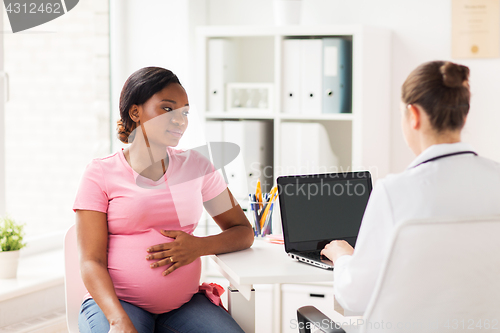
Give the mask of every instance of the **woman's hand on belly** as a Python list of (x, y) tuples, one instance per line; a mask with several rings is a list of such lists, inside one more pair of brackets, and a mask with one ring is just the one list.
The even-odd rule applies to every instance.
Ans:
[(168, 275), (178, 268), (185, 265), (189, 264), (202, 255), (200, 238), (194, 236), (179, 230), (174, 230), (170, 231), (162, 229), (161, 234), (166, 237), (175, 239), (171, 242), (155, 245), (147, 249), (150, 254), (145, 258), (148, 260), (159, 260), (149, 266), (155, 268), (170, 265), (163, 273), (163, 275)]

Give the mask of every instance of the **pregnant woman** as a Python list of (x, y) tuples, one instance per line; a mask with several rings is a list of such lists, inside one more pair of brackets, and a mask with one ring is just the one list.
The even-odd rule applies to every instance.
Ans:
[[(169, 70), (148, 66), (132, 74), (125, 83), (120, 96), (120, 119), (118, 123), (118, 136), (121, 141), (131, 145), (107, 157), (95, 159), (86, 167), (74, 204), (81, 272), (88, 294), (81, 307), (79, 323), (80, 332), (141, 332), (243, 332), (225, 310), (211, 302), (199, 289), (201, 270), (201, 256), (241, 250), (250, 247), (253, 241), (252, 227), (221, 177), (207, 158), (197, 151), (183, 151), (174, 149), (188, 126), (189, 103), (187, 95), (176, 76)], [(204, 237), (192, 236), (202, 213), (203, 205), (223, 231), (216, 235)]]

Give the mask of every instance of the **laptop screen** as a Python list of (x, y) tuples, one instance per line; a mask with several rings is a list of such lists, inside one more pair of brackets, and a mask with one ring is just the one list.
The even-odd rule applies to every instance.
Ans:
[(302, 251), (323, 248), (325, 244), (334, 239), (344, 239), (354, 246), (365, 209), (368, 201), (372, 186), (369, 172), (354, 172), (350, 173), (343, 173), (278, 177), (279, 196), (286, 249)]

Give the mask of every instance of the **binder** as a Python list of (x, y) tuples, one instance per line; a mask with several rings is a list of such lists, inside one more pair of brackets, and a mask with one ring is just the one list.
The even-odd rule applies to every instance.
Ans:
[(245, 148), (245, 133), (244, 122), (240, 121), (223, 121), (223, 137), (225, 142), (231, 142), (237, 144), (240, 148), (240, 154), (230, 163), (226, 166), (226, 171), (229, 183), (228, 186), (232, 193), (237, 199), (246, 198), (248, 197), (249, 189), (245, 178), (246, 172), (244, 160), (243, 156)]
[(222, 121), (207, 120), (205, 123), (205, 127), (206, 139), (207, 142), (222, 142), (223, 140)]
[(301, 43), (301, 39), (285, 39), (283, 42), (283, 81), (282, 98), (282, 113), (296, 114), (300, 113), (301, 108), (300, 99), (300, 72), (301, 60), (300, 55)]
[(208, 42), (208, 89), (207, 93), (208, 111), (213, 112), (221, 112), (225, 111), (225, 86), (227, 82), (234, 81), (235, 71), (235, 64), (234, 47), (233, 42), (227, 39), (209, 39)]
[(323, 88), (322, 95), (323, 113), (352, 113), (352, 40), (339, 37), (330, 37), (328, 38), (323, 38)]
[(322, 58), (323, 44), (321, 39), (304, 39), (300, 41), (300, 56), (301, 60), (300, 71), (300, 87), (301, 95), (300, 97), (301, 113), (309, 115), (316, 115), (322, 113), (322, 98), (321, 94), (322, 88)]
[(228, 186), (232, 193), (238, 201), (248, 200), (248, 194), (255, 190), (257, 179), (261, 181), (263, 190), (268, 192), (271, 188), (273, 180), (272, 161), (273, 152), (272, 148), (272, 123), (263, 121), (206, 121), (206, 127), (207, 133), (206, 137), (207, 141), (230, 142), (237, 144), (240, 148), (240, 154), (230, 163), (225, 166), (225, 171), (229, 182)]
[(301, 161), (302, 143), (301, 141), (302, 137), (300, 131), (300, 124), (293, 122), (285, 122), (281, 124), (280, 145), (280, 164), (279, 175), (288, 175), (299, 174), (298, 168), (302, 162)]
[(338, 159), (331, 148), (328, 134), (324, 126), (319, 123), (307, 123), (285, 122), (281, 124), (281, 147), (280, 164), (281, 166), (280, 173), (282, 175), (313, 174), (321, 173), (336, 172), (338, 169)]
[(265, 121), (244, 121), (245, 143), (242, 153), (245, 165), (247, 186), (250, 192), (254, 191), (258, 180), (261, 182), (261, 188), (263, 192), (270, 192), (274, 182), (273, 173), (273, 123)]
[[(272, 123), (263, 121), (223, 121), (223, 133), (224, 141), (235, 143), (240, 146), (240, 154), (226, 169), (229, 180), (228, 186), (235, 197), (240, 201), (247, 199), (249, 193), (255, 191), (257, 180), (261, 181), (263, 191), (269, 191), (272, 185), (273, 180), (272, 163)], [(265, 167), (272, 168), (266, 170)]]
[[(207, 144), (211, 142), (223, 142), (222, 129), (222, 121), (217, 121), (207, 120), (205, 124), (205, 130), (206, 136), (205, 134)], [(210, 157), (211, 161), (214, 165), (224, 165), (224, 157), (222, 152), (215, 154), (212, 152)], [(226, 166), (224, 166), (224, 170), (226, 170)], [(226, 174), (227, 177), (227, 171)]]

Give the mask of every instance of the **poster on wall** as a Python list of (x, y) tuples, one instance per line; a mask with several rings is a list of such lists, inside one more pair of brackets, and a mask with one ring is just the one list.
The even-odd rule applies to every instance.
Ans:
[(500, 57), (500, 0), (452, 0), (452, 58), (493, 58)]

